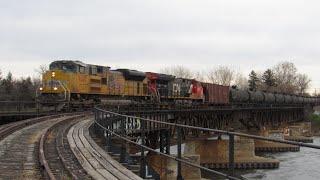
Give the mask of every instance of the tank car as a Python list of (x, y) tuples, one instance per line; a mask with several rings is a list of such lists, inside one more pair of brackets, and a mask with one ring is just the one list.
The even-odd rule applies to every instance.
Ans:
[(274, 104), (276, 101), (275, 94), (274, 93), (264, 92), (264, 102), (268, 104)]
[(286, 94), (285, 96), (284, 94), (284, 103), (287, 104), (291, 104), (293, 101), (293, 99), (291, 95)]
[(305, 99), (301, 96), (298, 96), (298, 102), (297, 100), (298, 104), (303, 104), (304, 100)]
[(305, 96), (304, 99), (304, 103), (307, 104), (311, 104), (312, 102), (312, 98), (308, 97)]
[(248, 91), (244, 90), (240, 90), (233, 88), (231, 88), (230, 91), (230, 101), (233, 103), (248, 103), (250, 100), (250, 95)]
[(279, 93), (275, 93), (276, 104), (284, 104), (285, 103), (285, 99), (284, 95)]
[(249, 97), (250, 104), (251, 103), (264, 103), (264, 95), (262, 91), (248, 91), (250, 99)]

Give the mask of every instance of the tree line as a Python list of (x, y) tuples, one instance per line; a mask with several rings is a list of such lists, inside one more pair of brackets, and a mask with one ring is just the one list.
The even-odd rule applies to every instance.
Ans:
[(28, 77), (24, 78), (14, 79), (12, 73), (10, 72), (4, 77), (0, 69), (0, 101), (34, 101), (36, 97), (36, 91), (40, 84), (40, 78), (34, 78)]
[(311, 80), (307, 74), (298, 73), (298, 71), (296, 67), (293, 63), (289, 62), (282, 62), (272, 68), (268, 68), (267, 70), (260, 74), (252, 70), (249, 76), (248, 85), (250, 90), (260, 90), (270, 92), (277, 92), (291, 94), (308, 95), (307, 91), (311, 84)]
[(291, 94), (308, 95), (307, 91), (311, 84), (311, 80), (307, 74), (298, 73), (297, 67), (292, 62), (284, 61), (286, 62), (281, 62), (274, 66), (266, 69), (265, 71), (258, 71), (252, 70), (250, 74), (246, 76), (242, 73), (228, 66), (219, 66), (215, 68), (209, 69), (205, 71), (198, 71), (194, 72), (187, 68), (183, 66), (174, 66), (165, 68), (160, 70), (162, 73), (171, 74), (181, 78), (196, 79), (203, 82), (208, 82), (228, 86), (235, 86), (236, 88), (255, 91), (259, 90), (269, 92), (274, 92)]

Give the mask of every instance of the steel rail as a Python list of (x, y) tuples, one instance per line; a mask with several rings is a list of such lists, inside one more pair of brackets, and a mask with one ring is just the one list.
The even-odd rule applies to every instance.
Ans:
[[(53, 170), (50, 166), (49, 160), (47, 156), (46, 158), (45, 151), (45, 144), (47, 140), (49, 133), (55, 128), (59, 125), (78, 118), (82, 118), (86, 116), (83, 114), (78, 114), (80, 115), (75, 114), (75, 115), (67, 117), (64, 119), (60, 120), (45, 130), (41, 136), (39, 146), (39, 157), (40, 163), (44, 168), (44, 173), (47, 174), (49, 179), (51, 180), (55, 180), (57, 179), (53, 172)], [(74, 177), (74, 173), (73, 175), (70, 171), (68, 171), (71, 175), (73, 179), (79, 179)], [(61, 159), (63, 166), (66, 167), (67, 167), (64, 163)], [(58, 155), (60, 156), (59, 152)], [(67, 168), (65, 169), (69, 170)]]

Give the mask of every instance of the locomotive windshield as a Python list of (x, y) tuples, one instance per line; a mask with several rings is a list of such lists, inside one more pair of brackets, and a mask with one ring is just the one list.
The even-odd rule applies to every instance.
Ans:
[(70, 61), (71, 62), (67, 61), (57, 61), (50, 64), (50, 70), (62, 70), (68, 72), (74, 72), (74, 73), (78, 71), (78, 70), (77, 66), (78, 67), (74, 62)]

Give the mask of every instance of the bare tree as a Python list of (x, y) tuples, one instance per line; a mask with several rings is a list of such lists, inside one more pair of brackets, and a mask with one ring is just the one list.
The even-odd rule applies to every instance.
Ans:
[(37, 69), (34, 70), (38, 75), (40, 78), (47, 70), (48, 72), (48, 66), (44, 64), (40, 65)]
[(313, 94), (312, 92), (312, 96), (320, 97), (320, 89), (315, 88)]
[(207, 77), (209, 81), (209, 82), (218, 84), (228, 86), (230, 86), (234, 79), (236, 74), (235, 71), (230, 68), (226, 66), (219, 66), (219, 67), (212, 69), (207, 72)]
[(298, 74), (297, 76), (296, 85), (298, 89), (298, 93), (301, 94), (305, 94), (307, 89), (309, 88), (311, 81), (311, 79), (305, 74)]
[(193, 78), (193, 74), (191, 70), (183, 66), (179, 65), (177, 66), (167, 67), (163, 69), (160, 70), (161, 74), (162, 73), (173, 75), (177, 77), (178, 78), (184, 78), (189, 79)]
[(235, 77), (234, 84), (235, 86), (236, 84), (237, 88), (241, 89), (245, 90), (243, 89), (248, 89), (248, 79), (241, 73), (239, 71)]
[(206, 82), (205, 75), (203, 71), (197, 71), (193, 73), (193, 78), (197, 80), (198, 81), (202, 82)]
[(297, 74), (297, 69), (295, 65), (293, 63), (289, 62), (282, 62), (278, 64), (273, 68), (274, 75), (276, 80), (277, 88), (277, 90), (284, 93), (295, 93), (297, 90), (296, 86)]
[(38, 77), (33, 77), (32, 80), (32, 82), (35, 88), (38, 88), (41, 84), (41, 79)]

